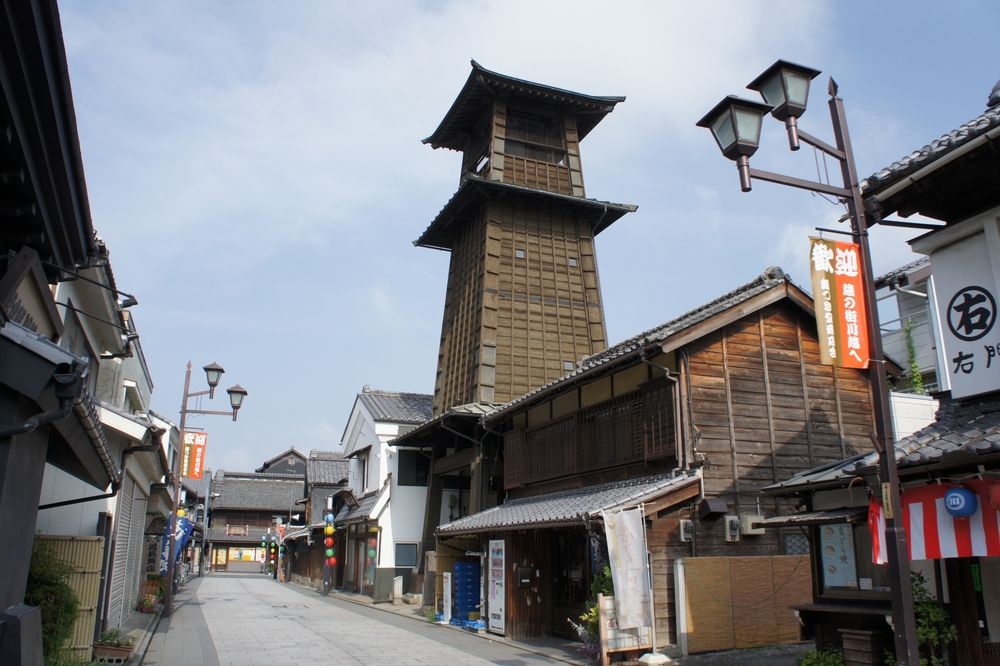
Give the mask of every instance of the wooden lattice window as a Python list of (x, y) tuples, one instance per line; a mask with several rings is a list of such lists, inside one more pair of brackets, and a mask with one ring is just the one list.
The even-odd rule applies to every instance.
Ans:
[(677, 445), (675, 416), (674, 385), (665, 379), (648, 385), (642, 391), (643, 430), (645, 449), (645, 456), (647, 460), (676, 454)]

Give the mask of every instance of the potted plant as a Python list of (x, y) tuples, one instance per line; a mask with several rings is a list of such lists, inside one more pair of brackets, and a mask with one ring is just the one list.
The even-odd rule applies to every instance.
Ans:
[(94, 659), (101, 659), (109, 661), (127, 661), (131, 655), (133, 639), (126, 637), (120, 629), (116, 628), (105, 631), (102, 633), (99, 640), (94, 646)]
[(136, 609), (143, 613), (153, 613), (155, 609), (156, 596), (152, 595), (145, 595), (140, 601)]

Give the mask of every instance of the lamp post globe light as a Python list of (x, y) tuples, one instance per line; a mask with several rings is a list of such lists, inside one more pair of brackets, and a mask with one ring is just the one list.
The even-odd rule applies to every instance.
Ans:
[(186, 367), (186, 372), (179, 430), (181, 439), (181, 447), (176, 453), (172, 467), (173, 487), (172, 512), (170, 517), (169, 544), (167, 571), (168, 583), (165, 587), (164, 600), (164, 615), (168, 616), (172, 614), (172, 598), (176, 591), (177, 575), (176, 562), (177, 556), (176, 519), (184, 515), (179, 507), (181, 468), (184, 435), (186, 430), (188, 414), (232, 416), (233, 421), (237, 421), (237, 413), (248, 394), (247, 390), (238, 385), (228, 389), (232, 411), (214, 411), (188, 408), (189, 398), (208, 395), (211, 400), (214, 396), (214, 390), (219, 385), (224, 369), (215, 362), (203, 367), (210, 390), (190, 392), (191, 376), (193, 366), (190, 360)]
[[(724, 156), (737, 163), (742, 191), (749, 192), (754, 179), (780, 184), (836, 197), (847, 208), (853, 242), (860, 248), (870, 356), (868, 369), (875, 411), (873, 441), (879, 454), (882, 493), (894, 509), (892, 519), (886, 510), (885, 529), (892, 608), (892, 617), (897, 663), (912, 666), (920, 664), (911, 590), (907, 538), (903, 525), (888, 390), (877, 309), (875, 303), (874, 284), (868, 240), (868, 223), (848, 131), (843, 102), (833, 79), (828, 80), (829, 106), (836, 145), (829, 144), (799, 129), (798, 120), (807, 108), (810, 83), (821, 71), (779, 59), (746, 87), (761, 93), (765, 103), (751, 102), (732, 95), (724, 99), (696, 124), (711, 130)], [(798, 150), (802, 141), (839, 162), (843, 181), (842, 187), (749, 168), (749, 159), (758, 148), (760, 119), (765, 111), (786, 124), (790, 150)]]

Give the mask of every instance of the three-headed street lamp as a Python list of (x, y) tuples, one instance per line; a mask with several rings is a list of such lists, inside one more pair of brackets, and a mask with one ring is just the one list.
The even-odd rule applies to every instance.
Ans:
[[(830, 145), (798, 128), (798, 119), (806, 110), (810, 83), (821, 71), (779, 59), (746, 87), (761, 93), (765, 104), (728, 95), (696, 124), (711, 130), (724, 156), (736, 162), (742, 191), (749, 192), (754, 179), (790, 186), (835, 197), (847, 207), (853, 241), (860, 247), (870, 350), (869, 372), (876, 415), (873, 442), (879, 454), (883, 498), (892, 509), (887, 509), (885, 523), (896, 657), (898, 663), (913, 666), (920, 664), (912, 599), (907, 540), (902, 521), (898, 477), (892, 431), (888, 388), (874, 291), (874, 282), (868, 242), (867, 220), (851, 146), (842, 99), (837, 96), (838, 88), (833, 79), (828, 80), (829, 105), (836, 145)], [(841, 163), (842, 187), (777, 174), (750, 168), (749, 159), (758, 149), (762, 119), (766, 112), (786, 124), (790, 150), (798, 150), (801, 142), (811, 146)]]
[(175, 561), (177, 557), (176, 528), (180, 494), (181, 462), (184, 436), (188, 414), (232, 416), (233, 421), (237, 420), (238, 411), (249, 392), (238, 384), (226, 390), (230, 399), (232, 411), (213, 411), (187, 408), (189, 398), (208, 395), (210, 399), (214, 398), (214, 390), (219, 385), (224, 369), (215, 362), (203, 367), (209, 387), (207, 391), (190, 392), (192, 365), (190, 361), (187, 365), (183, 401), (182, 399), (180, 426), (181, 447), (175, 456), (176, 465), (172, 466), (173, 484), (172, 512), (170, 517), (169, 546), (167, 570), (167, 583), (164, 595), (164, 615), (172, 615), (172, 599), (176, 584), (175, 575), (176, 570)]

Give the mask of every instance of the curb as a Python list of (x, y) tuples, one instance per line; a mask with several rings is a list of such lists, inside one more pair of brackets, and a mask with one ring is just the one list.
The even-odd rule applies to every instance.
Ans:
[(142, 641), (135, 649), (135, 656), (132, 661), (133, 666), (141, 666), (143, 662), (151, 641), (157, 630), (163, 614), (162, 608), (156, 612), (147, 629), (146, 633)]

